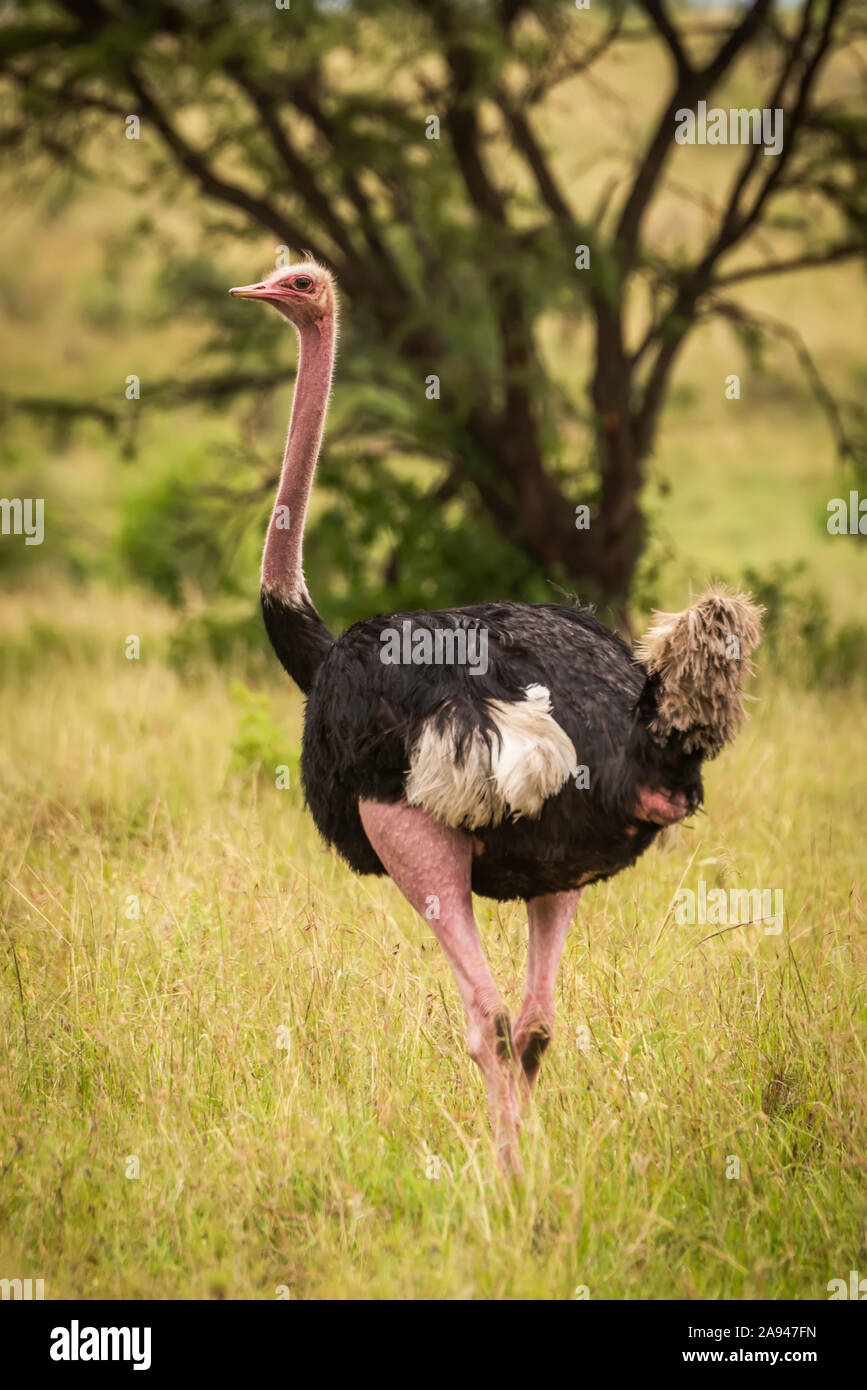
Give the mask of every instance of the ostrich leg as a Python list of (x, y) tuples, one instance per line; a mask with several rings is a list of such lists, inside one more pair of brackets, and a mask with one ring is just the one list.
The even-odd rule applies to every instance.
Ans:
[(522, 1067), (522, 1088), (525, 1098), (529, 1098), (536, 1081), (544, 1052), (552, 1038), (554, 1025), (554, 990), (558, 968), (570, 925), (582, 890), (576, 890), (538, 897), (528, 902), (529, 940), (526, 990), (522, 1007), (514, 1028), (514, 1046)]
[(508, 1173), (519, 1174), (522, 1168), (518, 1142), (520, 1112), (509, 1014), (484, 958), (473, 912), (471, 888), (472, 839), (466, 832), (441, 825), (424, 811), (403, 802), (391, 804), (363, 800), (358, 804), (365, 833), (385, 868), (411, 905), (427, 920), (444, 951), (455, 978), (467, 1017), (467, 1041), (469, 1053), (480, 1069), (485, 1082), (494, 1136), (501, 1167)]

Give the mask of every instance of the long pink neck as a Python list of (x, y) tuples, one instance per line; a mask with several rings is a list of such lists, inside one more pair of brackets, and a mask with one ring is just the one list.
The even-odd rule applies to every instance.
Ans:
[(330, 389), (335, 347), (335, 325), (333, 315), (317, 323), (307, 325), (300, 330), (299, 362), (288, 436), (275, 505), (268, 531), (262, 563), (261, 581), (263, 590), (275, 593), (288, 602), (297, 601), (306, 591), (302, 568), (302, 543), (309, 498), (321, 442)]

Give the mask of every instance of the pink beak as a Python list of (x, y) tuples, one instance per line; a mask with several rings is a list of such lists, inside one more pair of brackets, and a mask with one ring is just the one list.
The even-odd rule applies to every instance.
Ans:
[(230, 295), (243, 298), (255, 298), (266, 297), (272, 292), (272, 288), (264, 282), (260, 282), (244, 286), (229, 288)]

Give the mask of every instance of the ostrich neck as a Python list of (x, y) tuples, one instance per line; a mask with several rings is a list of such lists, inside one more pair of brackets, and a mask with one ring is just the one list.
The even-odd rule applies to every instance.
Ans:
[(275, 592), (288, 601), (294, 601), (307, 592), (302, 569), (302, 543), (309, 498), (321, 442), (333, 368), (335, 329), (333, 316), (315, 324), (307, 325), (299, 331), (299, 362), (288, 436), (277, 494), (264, 549), (261, 579), (263, 591)]

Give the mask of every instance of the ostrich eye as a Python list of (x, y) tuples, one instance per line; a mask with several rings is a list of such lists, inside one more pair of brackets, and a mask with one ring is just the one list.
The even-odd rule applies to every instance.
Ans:
[(313, 281), (312, 278), (305, 276), (298, 276), (292, 283), (294, 288), (303, 291), (307, 291), (311, 289), (313, 285)]

